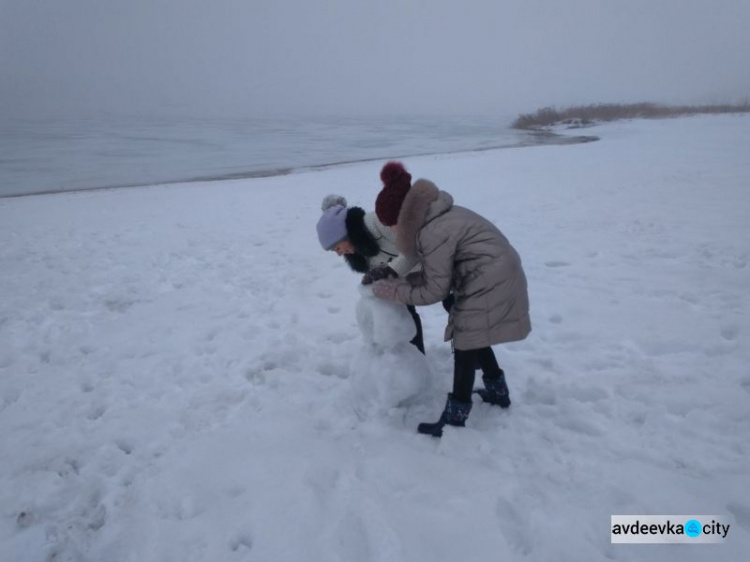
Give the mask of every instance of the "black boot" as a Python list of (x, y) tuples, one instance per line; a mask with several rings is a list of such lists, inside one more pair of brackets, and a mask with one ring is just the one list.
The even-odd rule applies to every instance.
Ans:
[(492, 377), (485, 375), (482, 377), (485, 388), (474, 391), (481, 396), (483, 401), (494, 405), (498, 405), (503, 408), (509, 407), (511, 403), (509, 396), (509, 391), (505, 380), (504, 373), (501, 368), (499, 375)]
[(441, 437), (445, 425), (464, 427), (472, 407), (471, 401), (467, 402), (461, 402), (455, 399), (452, 393), (449, 393), (445, 408), (438, 421), (434, 423), (421, 423), (418, 427), (418, 432), (436, 437)]

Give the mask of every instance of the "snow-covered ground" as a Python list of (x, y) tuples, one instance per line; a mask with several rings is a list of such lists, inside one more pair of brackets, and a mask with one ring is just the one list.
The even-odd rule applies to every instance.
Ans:
[[(750, 115), (616, 123), (591, 129), (600, 142), (405, 159), (414, 177), (429, 177), (463, 204), (491, 218), (519, 249), (529, 278), (533, 331), (527, 341), (495, 348), (511, 387), (513, 405), (507, 412), (476, 402), (465, 429), (448, 428), (442, 440), (416, 434), (416, 424), (437, 419), (452, 379), (450, 345), (441, 341), (446, 315), (440, 305), (421, 309), (430, 375), (428, 389), (401, 407), (362, 407), (364, 376), (392, 377), (402, 363), (368, 349), (358, 326), (359, 280), (338, 257), (319, 249), (314, 228), (322, 196), (335, 191), (370, 210), (379, 187), (380, 161), (282, 177), (0, 200), (0, 560), (18, 562), (45, 560), (106, 562), (569, 560), (745, 560), (750, 546), (750, 158)], [(610, 545), (610, 514), (700, 514), (733, 516), (735, 523), (724, 545)]]

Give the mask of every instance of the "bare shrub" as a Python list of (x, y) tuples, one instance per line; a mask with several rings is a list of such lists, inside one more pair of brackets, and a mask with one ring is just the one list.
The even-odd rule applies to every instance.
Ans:
[(575, 125), (584, 125), (599, 121), (611, 121), (624, 119), (643, 118), (650, 119), (674, 117), (688, 115), (703, 114), (745, 113), (750, 112), (750, 100), (737, 104), (697, 105), (693, 106), (669, 106), (646, 102), (627, 104), (595, 104), (583, 106), (574, 106), (559, 110), (553, 106), (542, 108), (533, 113), (520, 115), (512, 124), (513, 129), (532, 130), (551, 126), (556, 124), (565, 123)]

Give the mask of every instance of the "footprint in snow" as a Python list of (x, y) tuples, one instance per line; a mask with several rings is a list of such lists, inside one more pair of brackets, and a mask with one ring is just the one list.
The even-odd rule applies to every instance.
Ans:
[(92, 421), (96, 421), (102, 418), (107, 411), (108, 407), (103, 404), (93, 404), (86, 416), (88, 420)]
[(721, 329), (721, 334), (723, 338), (729, 341), (733, 341), (737, 339), (740, 331), (737, 326), (726, 326)]
[(610, 396), (608, 394), (604, 389), (593, 386), (587, 387), (575, 387), (567, 389), (564, 391), (567, 396), (576, 401), (585, 403), (596, 402), (606, 399)]
[(583, 435), (594, 437), (598, 437), (603, 435), (603, 431), (598, 427), (586, 419), (578, 417), (564, 417), (558, 420), (557, 425), (559, 427)]
[(322, 361), (317, 364), (316, 370), (320, 374), (327, 377), (332, 376), (343, 379), (348, 377), (349, 371), (346, 365), (333, 362), (334, 361)]
[(530, 381), (526, 390), (523, 395), (524, 402), (531, 405), (538, 405), (551, 406), (557, 404), (557, 399), (555, 391), (552, 386), (545, 383), (541, 383), (533, 380)]
[(104, 305), (109, 311), (119, 313), (124, 313), (128, 311), (137, 301), (125, 298), (112, 298), (104, 301)]
[(344, 342), (350, 341), (356, 338), (357, 336), (350, 333), (344, 332), (335, 333), (326, 335), (325, 339), (332, 343), (337, 344), (346, 343)]
[(1, 412), (19, 400), (22, 394), (20, 390), (16, 389), (10, 389), (5, 392), (4, 396), (0, 397), (0, 412)]
[(116, 440), (115, 443), (117, 447), (120, 451), (126, 455), (131, 455), (135, 449), (134, 445), (132, 441), (128, 439), (121, 438)]
[(9, 355), (5, 355), (7, 356), (0, 356), (0, 369), (9, 367), (10, 366), (15, 362), (15, 359)]
[(552, 260), (544, 263), (545, 266), (551, 268), (556, 268), (567, 267), (571, 265), (571, 263), (564, 261), (556, 260)]
[(306, 484), (312, 491), (320, 503), (327, 504), (334, 496), (340, 480), (341, 473), (336, 467), (316, 466), (310, 468), (307, 472), (304, 479)]
[(508, 543), (512, 548), (523, 556), (528, 556), (531, 552), (533, 548), (534, 540), (530, 535), (530, 527), (527, 523), (525, 514), (521, 513), (518, 508), (505, 498), (500, 498), (497, 502), (495, 510), (496, 515), (499, 520), (499, 528)]
[(229, 547), (232, 552), (246, 552), (252, 549), (254, 541), (251, 534), (247, 533), (239, 533), (234, 537), (230, 540)]

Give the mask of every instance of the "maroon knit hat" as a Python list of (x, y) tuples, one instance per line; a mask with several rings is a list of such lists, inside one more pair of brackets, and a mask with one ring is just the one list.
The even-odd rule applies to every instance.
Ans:
[(399, 214), (404, 200), (411, 186), (411, 176), (400, 162), (392, 162), (387, 163), (381, 170), (380, 176), (384, 186), (377, 197), (375, 207), (376, 214), (381, 223), (387, 226), (392, 226), (397, 223)]

